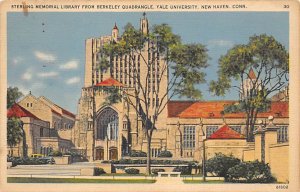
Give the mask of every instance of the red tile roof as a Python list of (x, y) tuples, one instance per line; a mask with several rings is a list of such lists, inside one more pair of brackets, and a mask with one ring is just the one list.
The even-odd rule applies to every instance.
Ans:
[(244, 138), (246, 137), (241, 134), (237, 132), (232, 129), (227, 125), (224, 125), (220, 128), (209, 137), (208, 139), (246, 139)]
[[(226, 118), (245, 118), (245, 113), (227, 113), (223, 115), (222, 114), (225, 106), (236, 103), (238, 101), (203, 101), (197, 102), (175, 101), (170, 101), (168, 104), (168, 117), (191, 118), (222, 118), (223, 116)], [(258, 113), (258, 117), (267, 117), (271, 115), (275, 117), (289, 117), (288, 110), (288, 102), (278, 101), (280, 102), (272, 102), (271, 107), (268, 112)]]
[(196, 102), (192, 101), (170, 101), (168, 104), (168, 117), (176, 117), (183, 111), (189, 107)]
[(249, 72), (249, 75), (250, 79), (256, 79), (256, 77), (255, 73), (252, 68), (251, 68)]
[(19, 117), (17, 118), (25, 117), (29, 117), (40, 120), (40, 119), (24, 108), (18, 104), (15, 103), (12, 107), (7, 110), (7, 116), (8, 118), (13, 117)]
[(98, 86), (113, 86), (122, 87), (123, 85), (123, 84), (116, 80), (112, 78), (109, 78), (95, 85)]

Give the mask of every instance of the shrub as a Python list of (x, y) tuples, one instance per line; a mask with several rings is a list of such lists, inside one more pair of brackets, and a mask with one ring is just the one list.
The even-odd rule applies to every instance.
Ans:
[(165, 172), (165, 170), (163, 169), (153, 169), (151, 170), (152, 174), (158, 175), (158, 172)]
[(191, 173), (191, 166), (178, 166), (174, 168), (173, 171), (174, 172), (181, 172), (182, 175), (190, 175)]
[(49, 156), (57, 157), (61, 157), (63, 155), (62, 152), (58, 151), (52, 151)]
[[(151, 164), (160, 164), (165, 165), (169, 164), (174, 165), (183, 164), (185, 165), (190, 164), (195, 165), (196, 161), (192, 161), (174, 160), (160, 160), (152, 159), (151, 162)], [(114, 160), (110, 162), (113, 164), (146, 164), (147, 162), (147, 160), (145, 159), (122, 159), (118, 160)], [(109, 161), (102, 161), (102, 163), (109, 163)]]
[(135, 168), (126, 168), (125, 171), (125, 173), (130, 174), (139, 174), (139, 170)]
[(94, 176), (98, 176), (102, 174), (105, 174), (106, 173), (103, 168), (95, 167), (94, 170)]
[(172, 153), (170, 151), (164, 150), (166, 151), (161, 151), (158, 155), (158, 157), (172, 157)]
[(226, 179), (226, 181), (230, 182), (243, 183), (271, 183), (276, 181), (276, 179), (272, 176), (269, 165), (262, 162), (260, 162), (256, 160), (257, 161), (249, 162), (241, 162), (240, 164), (236, 165), (228, 170), (228, 175)]
[(7, 158), (8, 162), (12, 162), (12, 165), (13, 167), (19, 165), (33, 165), (48, 164), (48, 159), (42, 158), (24, 158), (14, 157), (10, 157), (8, 160)]
[(120, 159), (119, 162), (119, 164), (134, 164), (134, 160), (128, 159)]
[(130, 157), (147, 157), (147, 153), (142, 151), (140, 151), (132, 150), (130, 154)]
[(221, 153), (216, 153), (216, 155), (212, 158), (206, 161), (205, 167), (206, 171), (211, 173), (216, 176), (222, 177), (226, 177), (227, 175), (228, 169), (237, 165), (241, 162), (240, 161), (239, 159), (232, 156), (233, 155), (227, 156)]

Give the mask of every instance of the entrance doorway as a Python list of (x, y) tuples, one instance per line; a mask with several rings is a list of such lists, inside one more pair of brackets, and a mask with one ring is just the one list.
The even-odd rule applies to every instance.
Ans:
[(97, 148), (96, 151), (96, 160), (104, 160), (104, 149), (102, 148)]
[(117, 148), (111, 148), (109, 151), (109, 159), (112, 160), (117, 160), (118, 156)]

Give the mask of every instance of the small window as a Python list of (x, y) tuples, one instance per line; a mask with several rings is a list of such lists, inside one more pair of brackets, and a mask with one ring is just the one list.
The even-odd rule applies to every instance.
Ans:
[(43, 137), (43, 128), (40, 128), (40, 137)]

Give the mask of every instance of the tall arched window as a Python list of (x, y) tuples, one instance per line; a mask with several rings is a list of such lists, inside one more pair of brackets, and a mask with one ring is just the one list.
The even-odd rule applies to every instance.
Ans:
[(118, 115), (116, 111), (108, 107), (106, 108), (100, 112), (97, 118), (97, 139), (99, 139), (104, 140), (106, 136), (108, 139), (109, 140), (117, 140), (118, 138), (118, 130), (119, 120)]

